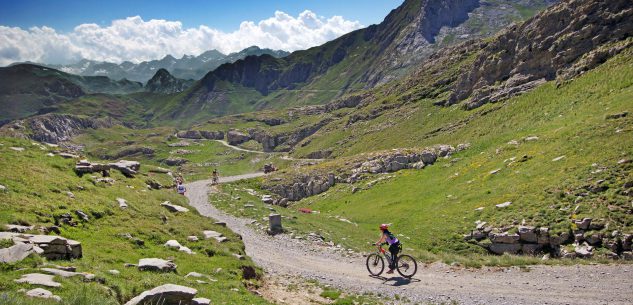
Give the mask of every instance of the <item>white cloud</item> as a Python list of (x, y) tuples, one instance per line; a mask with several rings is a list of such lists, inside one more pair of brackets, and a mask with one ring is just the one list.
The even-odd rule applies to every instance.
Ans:
[(319, 45), (363, 26), (357, 21), (349, 21), (340, 16), (334, 16), (330, 18), (321, 17), (307, 10), (295, 17), (280, 11), (275, 12), (274, 16), (258, 22), (246, 21), (242, 22), (237, 30), (227, 33), (203, 25), (196, 28), (183, 28), (182, 23), (178, 21), (154, 20), (145, 21), (138, 16), (113, 21), (108, 27), (95, 24), (83, 24), (76, 27), (69, 33), (60, 33), (49, 27), (34, 27), (27, 30), (21, 28), (0, 26), (0, 65), (4, 66), (17, 61), (29, 61), (56, 64), (61, 63), (72, 63), (84, 58), (95, 60), (115, 62), (130, 61), (137, 62), (158, 59), (170, 54), (178, 58), (186, 54), (196, 55), (208, 50), (215, 49), (225, 53), (236, 52), (253, 45), (268, 48), (292, 51)]

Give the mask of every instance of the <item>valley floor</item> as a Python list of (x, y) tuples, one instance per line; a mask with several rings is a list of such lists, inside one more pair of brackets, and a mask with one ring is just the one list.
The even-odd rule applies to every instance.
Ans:
[[(365, 267), (365, 258), (358, 254), (344, 257), (324, 247), (291, 238), (283, 234), (272, 237), (253, 230), (249, 225), (253, 219), (238, 218), (225, 214), (208, 203), (208, 197), (210, 180), (189, 183), (187, 196), (191, 205), (203, 215), (226, 223), (229, 228), (242, 236), (248, 255), (270, 275), (275, 276), (296, 275), (360, 294), (371, 293), (389, 297), (399, 302), (449, 303), (454, 301), (463, 304), (629, 304), (633, 296), (633, 282), (630, 277), (633, 266), (623, 265), (533, 266), (527, 268), (508, 268), (486, 267), (479, 269), (466, 269), (438, 263), (419, 266), (418, 272), (411, 281), (398, 276), (382, 277), (370, 277)], [(255, 174), (221, 178), (223, 183), (259, 175)], [(279, 303), (284, 301), (278, 293), (271, 301)]]

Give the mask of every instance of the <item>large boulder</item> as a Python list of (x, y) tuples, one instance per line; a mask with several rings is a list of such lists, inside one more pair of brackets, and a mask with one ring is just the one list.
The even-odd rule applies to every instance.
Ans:
[(519, 234), (512, 234), (505, 232), (503, 233), (493, 233), (489, 234), (489, 236), (490, 240), (494, 243), (509, 244), (514, 244), (518, 243), (520, 238)]
[(249, 135), (236, 130), (229, 130), (227, 134), (227, 142), (231, 145), (236, 145), (241, 144), (250, 140), (251, 139)]
[(27, 257), (31, 254), (35, 252), (33, 244), (24, 244), (20, 243), (13, 246), (6, 248), (0, 249), (0, 262), (5, 263), (12, 263), (16, 262), (21, 261)]
[(215, 239), (219, 242), (224, 242), (229, 240), (227, 238), (222, 235), (224, 234), (215, 231), (209, 230), (206, 230), (202, 232), (206, 240), (211, 238)]
[(147, 305), (151, 304), (172, 305), (191, 305), (193, 299), (197, 293), (196, 289), (178, 285), (170, 284), (166, 284), (144, 292), (128, 301), (125, 305)]
[(535, 243), (539, 240), (538, 239), (535, 228), (534, 227), (526, 226), (519, 226), (518, 231), (520, 238), (521, 241), (529, 243)]
[(179, 138), (194, 139), (202, 139), (202, 135), (201, 135), (200, 131), (192, 130), (188, 130), (186, 131), (181, 131), (177, 132), (176, 136)]
[(591, 218), (584, 218), (581, 220), (574, 220), (574, 223), (579, 230), (588, 230), (592, 220)]
[(186, 208), (178, 205), (172, 204), (168, 201), (166, 201), (160, 204), (167, 209), (172, 212), (187, 212), (190, 210)]
[(45, 289), (40, 288), (36, 288), (25, 292), (26, 296), (30, 297), (48, 299), (52, 299), (58, 302), (61, 301), (61, 297), (60, 297)]
[(522, 245), (517, 243), (516, 244), (502, 243), (492, 243), (489, 247), (490, 251), (496, 254), (505, 254), (503, 253), (515, 254), (519, 252), (522, 248)]
[(224, 139), (224, 132), (220, 131), (200, 131), (201, 136), (206, 139), (215, 140), (220, 140)]
[(156, 258), (143, 258), (145, 259), (140, 259), (138, 265), (138, 269), (142, 271), (150, 271), (169, 272), (176, 271), (177, 265), (170, 261), (165, 260)]

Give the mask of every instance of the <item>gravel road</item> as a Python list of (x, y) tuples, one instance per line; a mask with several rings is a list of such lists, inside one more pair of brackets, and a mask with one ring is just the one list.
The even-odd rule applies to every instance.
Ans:
[[(439, 263), (419, 266), (417, 274), (410, 281), (396, 275), (378, 278), (370, 276), (365, 268), (364, 258), (358, 254), (347, 257), (333, 251), (330, 247), (320, 246), (304, 240), (297, 240), (283, 234), (272, 237), (255, 230), (248, 225), (252, 220), (234, 217), (220, 211), (208, 203), (208, 196), (210, 179), (187, 184), (189, 204), (203, 215), (226, 223), (229, 228), (242, 236), (248, 255), (270, 275), (297, 275), (305, 278), (316, 279), (323, 283), (359, 293), (372, 292), (379, 292), (383, 295), (406, 297), (409, 301), (427, 303), (456, 302), (463, 304), (633, 304), (633, 265), (532, 266), (528, 271), (517, 268), (483, 268), (473, 270), (453, 267)], [(262, 176), (263, 172), (238, 176), (222, 177), (220, 183)]]

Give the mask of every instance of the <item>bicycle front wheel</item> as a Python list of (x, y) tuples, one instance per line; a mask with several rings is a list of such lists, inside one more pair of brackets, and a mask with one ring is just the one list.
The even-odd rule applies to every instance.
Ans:
[(383, 271), (385, 266), (383, 258), (379, 255), (375, 253), (371, 253), (367, 258), (366, 265), (367, 269), (371, 275), (376, 276), (380, 275)]
[(410, 278), (414, 276), (417, 271), (417, 264), (415, 260), (412, 256), (404, 254), (398, 257), (397, 270), (399, 274), (406, 278)]

